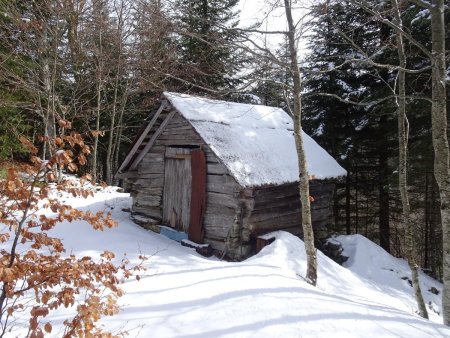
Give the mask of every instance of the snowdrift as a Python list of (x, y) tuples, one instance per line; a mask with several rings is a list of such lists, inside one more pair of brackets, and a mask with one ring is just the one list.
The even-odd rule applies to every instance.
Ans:
[[(286, 232), (275, 232), (276, 241), (262, 250), (259, 254), (241, 263), (232, 263), (201, 257), (192, 249), (187, 248), (158, 234), (144, 230), (130, 221), (128, 213), (121, 211), (125, 207), (129, 207), (131, 202), (129, 196), (110, 188), (96, 192), (94, 197), (85, 200), (62, 196), (66, 203), (95, 212), (99, 210), (112, 211), (119, 224), (117, 228), (96, 232), (83, 223), (62, 223), (57, 225), (52, 234), (62, 238), (68, 253), (95, 256), (105, 250), (115, 251), (119, 261), (124, 253), (132, 261), (137, 261), (140, 253), (149, 256), (148, 269), (139, 280), (128, 280), (122, 285), (126, 293), (119, 301), (122, 310), (117, 316), (103, 319), (101, 324), (114, 333), (126, 330), (130, 337), (325, 337), (450, 337), (450, 329), (437, 323), (442, 320), (434, 313), (431, 321), (423, 320), (415, 314), (415, 305), (408, 281), (401, 278), (409, 275), (406, 263), (391, 256), (362, 236), (337, 237), (350, 257), (346, 267), (339, 266), (319, 252), (318, 257), (319, 266), (318, 287), (314, 288), (306, 283), (303, 278), (306, 268), (303, 242)], [(69, 309), (56, 312), (50, 319), (54, 325), (54, 336), (60, 336), (62, 331), (58, 327), (68, 315)], [(440, 290), (441, 285), (425, 276), (421, 276), (424, 291), (433, 286)], [(439, 296), (426, 293), (426, 300), (439, 308)], [(11, 337), (22, 336), (19, 321)]]

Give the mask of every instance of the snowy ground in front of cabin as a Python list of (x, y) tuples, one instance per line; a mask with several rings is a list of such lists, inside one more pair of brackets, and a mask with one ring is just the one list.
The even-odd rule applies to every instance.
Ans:
[[(350, 256), (345, 267), (340, 266), (319, 253), (318, 287), (309, 286), (303, 279), (306, 265), (303, 244), (299, 239), (285, 232), (274, 233), (277, 240), (257, 255), (241, 263), (231, 263), (199, 256), (196, 252), (162, 236), (145, 230), (131, 222), (128, 214), (121, 209), (130, 206), (131, 201), (128, 195), (108, 188), (87, 199), (62, 198), (65, 202), (83, 209), (112, 211), (120, 226), (100, 232), (92, 230), (84, 223), (58, 224), (52, 234), (62, 238), (68, 253), (96, 256), (104, 250), (113, 250), (120, 259), (125, 253), (132, 262), (137, 262), (140, 254), (149, 255), (147, 270), (139, 281), (131, 278), (122, 285), (126, 293), (120, 300), (121, 312), (116, 316), (102, 320), (102, 324), (113, 333), (128, 329), (130, 337), (381, 337), (450, 337), (450, 329), (439, 324), (440, 295), (429, 293), (431, 286), (441, 291), (442, 285), (422, 274), (421, 281), (426, 300), (436, 312), (431, 311), (431, 321), (424, 320), (417, 316), (411, 287), (404, 278), (409, 276), (407, 264), (403, 260), (392, 257), (379, 247), (362, 236), (342, 236), (335, 238), (344, 245), (346, 254)], [(61, 335), (60, 323), (67, 317), (66, 309), (52, 315), (54, 337)], [(18, 328), (10, 337), (21, 336), (22, 331)]]

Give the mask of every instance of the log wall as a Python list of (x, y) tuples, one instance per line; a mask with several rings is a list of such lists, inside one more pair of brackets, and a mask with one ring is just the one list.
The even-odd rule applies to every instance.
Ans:
[[(302, 235), (301, 220), (301, 209), (299, 198), (298, 183), (291, 183), (278, 186), (262, 187), (251, 189), (247, 192), (246, 204), (249, 209), (248, 214), (245, 220), (245, 224), (253, 235), (258, 235), (277, 230), (285, 230), (297, 235)], [(310, 181), (310, 194), (314, 200), (311, 204), (312, 218), (313, 227), (316, 234), (319, 238), (324, 235), (323, 231), (333, 223), (333, 217), (332, 202), (334, 189), (334, 185), (331, 181), (317, 180)]]

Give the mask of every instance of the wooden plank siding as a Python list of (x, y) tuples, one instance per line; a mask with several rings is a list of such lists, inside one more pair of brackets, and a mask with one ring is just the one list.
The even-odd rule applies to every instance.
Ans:
[[(252, 190), (252, 195), (246, 199), (253, 199), (254, 205), (251, 209), (250, 216), (245, 219), (246, 226), (254, 236), (277, 230), (286, 230), (296, 234), (301, 234), (301, 208), (299, 200), (298, 183), (291, 183), (278, 186), (268, 187), (257, 187)], [(310, 184), (310, 194), (314, 200), (311, 204), (312, 220), (314, 229), (318, 230), (330, 225), (333, 223), (333, 217), (332, 202), (334, 189), (334, 185), (331, 181), (313, 180)]]
[[(131, 194), (133, 198), (132, 212), (161, 221), (163, 220), (163, 203), (165, 172), (165, 154), (168, 147), (178, 146), (193, 147), (202, 147), (205, 153), (207, 169), (206, 186), (206, 207), (203, 221), (204, 233), (204, 242), (210, 244), (215, 250), (220, 251), (226, 250), (232, 256), (234, 247), (228, 241), (230, 229), (235, 223), (237, 210), (239, 206), (239, 202), (236, 196), (241, 188), (225, 166), (198, 134), (189, 122), (177, 112), (155, 140), (148, 153), (144, 155), (135, 170), (127, 172), (121, 176), (131, 185)], [(143, 149), (151, 137), (167, 116), (167, 112), (163, 112), (142, 144), (139, 150)]]

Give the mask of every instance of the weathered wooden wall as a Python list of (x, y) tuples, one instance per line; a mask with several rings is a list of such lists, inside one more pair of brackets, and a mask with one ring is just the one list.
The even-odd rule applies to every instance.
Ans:
[[(301, 209), (299, 201), (298, 183), (291, 183), (278, 186), (259, 187), (251, 189), (247, 192), (246, 205), (248, 209), (247, 216), (244, 221), (245, 225), (253, 235), (258, 235), (277, 230), (285, 230), (297, 235), (301, 234)], [(311, 203), (312, 215), (312, 220), (315, 231), (320, 237), (320, 233), (326, 227), (333, 223), (333, 217), (332, 202), (334, 189), (334, 185), (331, 181), (313, 180), (310, 184), (310, 194), (315, 200)]]
[[(132, 212), (144, 216), (163, 221), (163, 197), (165, 157), (166, 147), (173, 146), (201, 146), (205, 153), (207, 164), (206, 197), (206, 207), (203, 224), (205, 231), (205, 243), (209, 243), (216, 250), (221, 251), (225, 250), (230, 253), (235, 249), (229, 242), (230, 234), (230, 228), (234, 225), (239, 204), (236, 197), (240, 187), (233, 177), (229, 175), (228, 170), (198, 135), (188, 121), (179, 114), (175, 114), (162, 133), (156, 140), (155, 144), (144, 157), (135, 172), (126, 172), (127, 181), (131, 184), (131, 193), (133, 197), (133, 205)], [(158, 128), (159, 122), (149, 134)]]
[[(176, 113), (139, 164), (135, 170), (126, 172), (123, 176), (131, 186), (131, 194), (133, 198), (133, 204), (132, 213), (162, 221), (163, 217), (163, 200), (165, 157), (167, 147), (180, 146), (201, 146), (205, 153), (207, 164), (206, 195), (206, 208), (203, 223), (205, 234), (204, 242), (210, 244), (216, 250), (225, 252), (231, 258), (239, 259), (248, 256), (251, 252), (251, 244), (254, 236), (277, 230), (286, 230), (294, 234), (301, 234), (301, 213), (297, 183), (272, 186), (249, 188), (242, 188), (230, 174), (228, 170), (221, 161), (203, 141), (189, 122), (178, 113)], [(333, 222), (332, 200), (334, 188), (334, 184), (330, 181), (313, 180), (310, 184), (310, 193), (314, 200), (311, 205), (313, 225), (317, 232)], [(142, 149), (170, 112), (166, 111), (161, 114), (146, 140), (140, 148)]]

